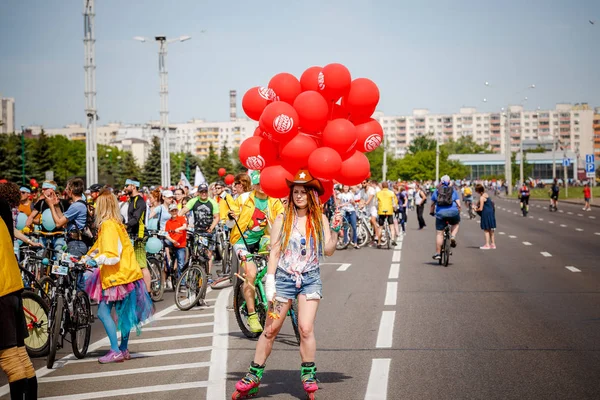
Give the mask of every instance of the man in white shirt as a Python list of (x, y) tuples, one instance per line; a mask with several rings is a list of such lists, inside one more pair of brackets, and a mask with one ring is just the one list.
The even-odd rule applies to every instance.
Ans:
[(366, 203), (366, 207), (367, 211), (370, 216), (370, 221), (375, 233), (376, 238), (378, 234), (379, 227), (377, 223), (377, 204), (376, 195), (379, 188), (377, 181), (371, 180), (367, 185), (366, 192), (367, 198)]

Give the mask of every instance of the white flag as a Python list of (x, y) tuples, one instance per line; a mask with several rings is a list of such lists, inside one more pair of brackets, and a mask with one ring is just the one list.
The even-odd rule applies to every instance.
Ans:
[(194, 186), (197, 187), (201, 184), (203, 183), (207, 183), (205, 178), (199, 167), (200, 166), (196, 166), (195, 177), (195, 181)]
[(190, 188), (192, 187), (189, 181), (183, 172), (181, 172), (180, 180), (180, 184), (186, 187)]

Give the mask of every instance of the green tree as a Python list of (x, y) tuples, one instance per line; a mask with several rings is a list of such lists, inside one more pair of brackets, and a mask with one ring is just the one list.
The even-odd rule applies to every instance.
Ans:
[(445, 149), (449, 154), (469, 154), (488, 153), (492, 153), (489, 144), (487, 142), (482, 145), (477, 144), (474, 140), (472, 136), (464, 136), (455, 141), (451, 139), (445, 143), (440, 147)]
[(55, 162), (51, 147), (51, 140), (45, 133), (43, 129), (40, 134), (35, 140), (32, 140), (32, 155), (31, 159), (32, 163), (32, 168), (31, 173), (40, 183), (45, 177), (45, 172), (53, 170)]
[(54, 164), (51, 169), (54, 170), (54, 179), (61, 188), (64, 188), (68, 180), (73, 177), (81, 177), (85, 178), (86, 170), (86, 150), (84, 141), (72, 141), (63, 136), (52, 136), (50, 139), (50, 150), (53, 155)]
[(143, 180), (142, 184), (145, 186), (157, 186), (161, 185), (161, 158), (160, 141), (158, 137), (154, 136), (152, 139), (152, 146), (149, 153), (148, 157), (145, 162), (143, 168), (142, 178)]
[(117, 175), (118, 177), (115, 187), (119, 187), (124, 184), (127, 178), (134, 177), (138, 177), (142, 175), (139, 167), (134, 157), (131, 152), (123, 152), (121, 155), (120, 166), (119, 166)]
[(419, 136), (412, 141), (408, 148), (408, 152), (411, 154), (415, 154), (421, 151), (427, 151), (434, 150), (435, 152), (436, 146), (436, 140), (432, 138), (432, 134), (428, 134), (424, 136)]
[(201, 165), (201, 169), (208, 183), (216, 181), (219, 177), (217, 172), (219, 167), (219, 158), (215, 151), (211, 143), (209, 147), (209, 151), (207, 157), (202, 160)]
[(22, 168), (21, 161), (21, 147), (20, 136), (13, 133), (11, 134), (6, 134), (0, 135), (0, 176), (4, 179), (20, 184), (22, 180), (21, 173)]
[(234, 166), (231, 154), (230, 155), (229, 150), (225, 144), (222, 146), (219, 157), (219, 168), (223, 168), (225, 169), (227, 173), (232, 173), (234, 168)]

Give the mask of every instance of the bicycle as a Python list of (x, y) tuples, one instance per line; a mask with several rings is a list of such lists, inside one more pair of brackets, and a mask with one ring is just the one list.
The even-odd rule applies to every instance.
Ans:
[[(387, 249), (391, 249), (391, 232), (387, 216), (386, 214), (384, 220), (384, 225), (381, 229), (381, 238), (378, 244), (382, 247), (387, 247)], [(383, 210), (384, 214), (388, 212)]]
[[(251, 254), (252, 258), (257, 268), (257, 274), (254, 282), (255, 294), (255, 310), (258, 316), (261, 326), (265, 326), (268, 310), (268, 303), (263, 283), (262, 281), (267, 272), (267, 252), (260, 254)], [(248, 315), (247, 305), (243, 292), (243, 283), (246, 282), (246, 278), (235, 272), (236, 280), (233, 298), (233, 306), (236, 320), (240, 329), (245, 336), (252, 339), (260, 336), (261, 332), (251, 332), (247, 321)], [(291, 306), (286, 315), (290, 316), (297, 343), (300, 344), (300, 335), (297, 316), (298, 314), (298, 306), (297, 299), (294, 299)], [(235, 259), (239, 263), (237, 255)]]
[(447, 220), (443, 232), (443, 240), (441, 250), (439, 262), (440, 265), (444, 265), (444, 267), (447, 267), (449, 263), (449, 259), (452, 254), (451, 249), (450, 251), (451, 245), (451, 234), (450, 225)]
[(47, 355), (49, 350), (49, 332), (48, 328), (49, 312), (49, 307), (47, 302), (42, 299), (43, 298), (30, 290), (25, 290), (21, 293), (24, 314), (28, 333), (28, 337), (24, 340), (27, 353), (31, 357), (42, 357)]
[(52, 267), (51, 273), (56, 276), (55, 286), (52, 288), (52, 292), (48, 326), (49, 332), (49, 351), (46, 365), (48, 369), (52, 369), (58, 348), (62, 348), (67, 335), (70, 334), (70, 340), (74, 356), (79, 359), (84, 358), (87, 353), (91, 332), (91, 324), (95, 320), (91, 311), (90, 300), (86, 292), (77, 290), (77, 281), (80, 275), (87, 270), (86, 266), (75, 259), (64, 253), (60, 261), (55, 261)]
[(225, 229), (226, 225), (224, 224), (217, 225), (216, 240), (216, 256), (221, 259), (221, 269), (218, 278), (213, 281), (210, 285), (212, 289), (222, 289), (230, 286), (233, 284), (232, 261), (233, 248), (229, 240), (229, 231)]
[(175, 303), (180, 310), (186, 311), (192, 308), (205, 296), (208, 284), (207, 285), (208, 258), (207, 253), (212, 235), (211, 233), (199, 232), (187, 229), (188, 236), (187, 245), (189, 255), (184, 266), (181, 267), (182, 271), (175, 288)]
[[(50, 261), (46, 258), (36, 256), (37, 250), (28, 247), (21, 249), (22, 257), (19, 265), (25, 289), (30, 289), (44, 300), (48, 304), (50, 304), (50, 299), (49, 294), (55, 283), (49, 275), (50, 270), (49, 269)], [(46, 250), (53, 251), (52, 249), (44, 249)]]
[(367, 244), (371, 242), (376, 235), (372, 225), (370, 221), (370, 216), (364, 208), (359, 210), (357, 215), (358, 219), (357, 224), (357, 243), (359, 247), (363, 247)]
[(468, 215), (469, 219), (473, 219), (477, 216), (474, 210), (473, 211), (472, 201), (468, 200), (465, 200), (465, 207), (466, 207), (468, 211)]
[(342, 226), (338, 236), (338, 239), (336, 245), (336, 250), (343, 250), (347, 248), (350, 243), (351, 239), (353, 235), (353, 230), (351, 225), (345, 213), (343, 213), (343, 217)]
[[(151, 299), (155, 302), (161, 301), (163, 299), (165, 288), (165, 283), (167, 278), (163, 273), (164, 270), (166, 274), (169, 272), (166, 266), (165, 248), (162, 246), (160, 251), (156, 253), (152, 253), (147, 250), (146, 256), (148, 269), (151, 277), (150, 288), (151, 289), (150, 293)], [(153, 237), (162, 240), (167, 233), (154, 230), (148, 230), (149, 238)], [(172, 282), (177, 281), (172, 276), (171, 278)], [(173, 283), (173, 289), (175, 286)]]
[(526, 200), (523, 198), (520, 199), (520, 206), (522, 213), (523, 217), (526, 217), (529, 211), (529, 206), (528, 201), (529, 199), (528, 196)]

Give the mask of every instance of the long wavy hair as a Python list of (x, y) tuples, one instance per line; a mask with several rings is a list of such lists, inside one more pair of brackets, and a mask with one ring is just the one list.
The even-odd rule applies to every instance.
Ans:
[[(315, 190), (306, 187), (307, 193), (307, 208), (306, 231), (307, 245), (321, 257), (324, 252), (324, 244), (325, 240), (321, 206), (320, 206), (318, 194)], [(281, 251), (284, 252), (288, 245), (297, 217), (297, 210), (293, 200), (293, 186), (291, 187), (287, 205), (284, 213), (282, 229), (280, 235)]]
[(101, 224), (105, 221), (110, 219), (114, 220), (122, 225), (122, 217), (119, 209), (119, 205), (116, 196), (108, 189), (102, 189), (96, 201), (95, 223), (96, 227), (100, 228)]

